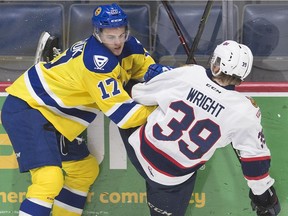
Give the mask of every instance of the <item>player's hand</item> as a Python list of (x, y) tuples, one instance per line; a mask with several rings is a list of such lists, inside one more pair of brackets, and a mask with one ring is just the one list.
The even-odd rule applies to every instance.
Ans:
[(145, 82), (147, 82), (153, 78), (154, 77), (162, 73), (170, 70), (173, 69), (171, 66), (166, 66), (159, 64), (151, 64), (148, 68), (148, 69), (145, 75), (144, 74), (144, 78)]
[(281, 209), (279, 201), (275, 190), (273, 186), (270, 187), (270, 188), (261, 195), (254, 195), (250, 188), (249, 196), (251, 200), (251, 204), (253, 211), (256, 211), (257, 215), (258, 216), (277, 216), (279, 213)]

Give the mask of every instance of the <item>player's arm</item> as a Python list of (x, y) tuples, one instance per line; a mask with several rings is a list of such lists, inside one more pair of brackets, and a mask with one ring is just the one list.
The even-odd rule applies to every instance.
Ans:
[(148, 69), (144, 76), (144, 81), (147, 82), (153, 78), (154, 77), (162, 73), (170, 70), (174, 68), (173, 67), (160, 64), (151, 64), (148, 68)]
[[(185, 67), (179, 67), (165, 73), (164, 72), (162, 76), (156, 76), (148, 82), (138, 84), (133, 86), (131, 93), (133, 99), (138, 102), (142, 104), (149, 105), (158, 105), (158, 101), (166, 97), (167, 92), (167, 88), (169, 88), (172, 86), (179, 85), (183, 85), (183, 75), (185, 78), (185, 73), (186, 75), (189, 70), (190, 73), (191, 68), (189, 67), (183, 68)], [(154, 67), (152, 64), (151, 67)], [(158, 67), (156, 64), (155, 66)]]
[[(255, 210), (258, 216), (276, 216), (280, 211), (280, 204), (275, 189), (273, 185), (275, 181), (269, 174), (271, 155), (270, 151), (266, 143), (265, 138), (261, 124), (261, 117), (259, 107), (254, 103), (250, 108), (248, 113), (239, 120), (234, 132), (234, 136), (232, 140), (233, 147), (239, 151), (242, 170), (244, 176), (250, 189), (249, 194), (251, 201), (252, 209)], [(241, 108), (247, 108), (246, 106)]]
[(107, 74), (100, 74), (92, 73), (90, 79), (88, 76), (86, 79), (85, 84), (89, 89), (90, 94), (95, 100), (100, 110), (109, 118), (120, 128), (130, 128), (139, 126), (146, 123), (147, 118), (152, 112), (157, 107), (153, 106), (145, 106), (138, 103), (132, 99), (129, 95), (124, 89), (120, 80)]

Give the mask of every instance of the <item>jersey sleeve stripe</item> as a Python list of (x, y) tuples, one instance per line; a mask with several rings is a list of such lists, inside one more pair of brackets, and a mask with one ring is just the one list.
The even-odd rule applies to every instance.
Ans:
[(250, 178), (256, 179), (260, 178), (261, 179), (265, 177), (269, 171), (270, 165), (270, 157), (266, 157), (268, 158), (264, 160), (244, 161), (241, 158), (241, 163), (244, 176), (248, 179), (252, 179)]
[(245, 158), (241, 157), (241, 161), (246, 162), (259, 161), (264, 160), (262, 161), (266, 160), (270, 160), (271, 156), (264, 156), (262, 157), (257, 157), (249, 158)]
[(25, 78), (26, 84), (32, 97), (37, 101), (40, 105), (45, 106), (52, 111), (57, 113), (57, 114), (65, 116), (67, 118), (73, 119), (78, 122), (82, 124), (87, 125), (95, 119), (96, 115), (96, 108), (92, 113), (92, 109), (88, 110), (82, 110), (78, 108), (64, 106), (63, 102), (50, 90), (47, 84), (45, 85), (44, 78), (40, 79), (39, 72), (41, 70), (38, 65), (36, 67), (32, 67), (28, 72)]
[(244, 177), (248, 180), (260, 180), (265, 178), (270, 175), (268, 174), (270, 173), (265, 173), (265, 174), (260, 176), (254, 177), (246, 176), (245, 174)]
[[(115, 106), (108, 112), (106, 113), (109, 118), (115, 123), (119, 126), (123, 125), (134, 113), (135, 112), (135, 108), (138, 109), (137, 107), (137, 103), (134, 101), (130, 100), (130, 101), (123, 103), (119, 106), (115, 108)], [(113, 111), (113, 112), (111, 111), (112, 109)], [(110, 115), (108, 114), (111, 113)]]

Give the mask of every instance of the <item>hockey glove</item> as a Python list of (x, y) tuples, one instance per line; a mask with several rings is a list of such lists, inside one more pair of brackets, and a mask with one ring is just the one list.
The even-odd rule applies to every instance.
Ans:
[(50, 35), (48, 32), (43, 32), (40, 37), (39, 39), (34, 62), (35, 64), (41, 61), (49, 62), (50, 61), (55, 57), (60, 54), (59, 43), (59, 38), (55, 36)]
[(257, 216), (277, 216), (279, 213), (281, 209), (279, 201), (275, 190), (273, 186), (270, 187), (270, 188), (261, 195), (254, 195), (250, 188), (249, 195), (251, 202), (252, 210), (257, 212)]
[(144, 78), (145, 82), (147, 82), (153, 78), (154, 77), (162, 73), (170, 70), (173, 69), (171, 66), (166, 66), (159, 64), (151, 64), (148, 68), (148, 69), (145, 75), (144, 74)]

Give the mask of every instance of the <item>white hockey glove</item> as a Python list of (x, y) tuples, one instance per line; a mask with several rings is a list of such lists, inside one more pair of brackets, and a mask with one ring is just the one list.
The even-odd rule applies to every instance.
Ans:
[(261, 195), (254, 195), (250, 188), (249, 195), (251, 202), (252, 210), (257, 212), (257, 216), (277, 216), (279, 213), (281, 209), (279, 201), (275, 190), (273, 186), (270, 187), (270, 188)]
[(174, 68), (170, 66), (165, 66), (161, 64), (151, 64), (148, 68), (148, 69), (145, 75), (144, 74), (144, 78), (145, 82), (147, 82), (153, 78), (154, 77), (162, 73), (170, 70)]

